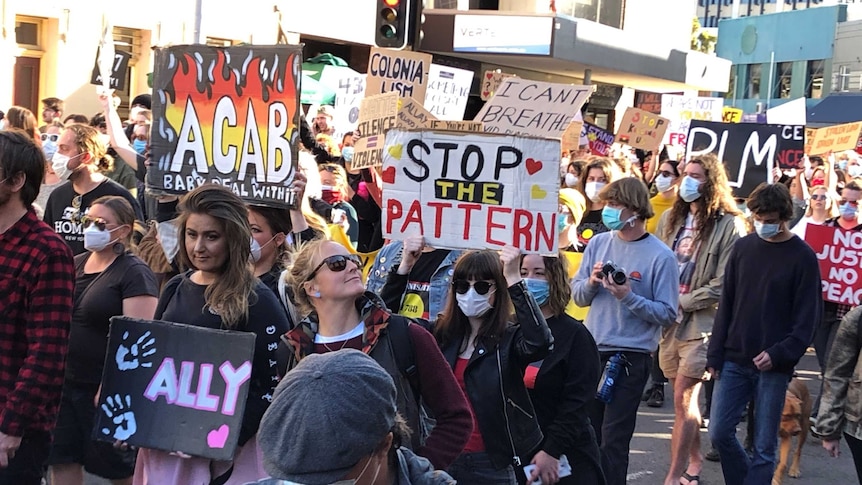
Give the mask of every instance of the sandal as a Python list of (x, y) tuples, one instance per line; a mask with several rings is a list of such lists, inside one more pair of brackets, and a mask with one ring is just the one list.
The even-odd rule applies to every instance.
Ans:
[(688, 471), (684, 471), (682, 474), (682, 478), (686, 479), (688, 483), (682, 484), (684, 483), (680, 482), (680, 485), (690, 485), (693, 483), (691, 482), (696, 482), (700, 485), (700, 479), (699, 475), (691, 475), (686, 472)]

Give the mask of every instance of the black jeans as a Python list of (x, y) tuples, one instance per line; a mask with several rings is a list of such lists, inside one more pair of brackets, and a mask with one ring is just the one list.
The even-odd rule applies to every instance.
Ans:
[(862, 441), (844, 432), (844, 436), (853, 457), (859, 483), (862, 483)]
[[(602, 466), (608, 485), (625, 485), (628, 466), (630, 441), (635, 430), (637, 413), (644, 387), (650, 372), (652, 360), (648, 353), (632, 352), (623, 352), (630, 364), (627, 372), (618, 379), (614, 387), (613, 398), (608, 405), (594, 398), (586, 404), (587, 413), (594, 428), (601, 453)], [(603, 369), (607, 361), (617, 352), (600, 352)]]
[(822, 377), (825, 373), (829, 354), (831, 350), (836, 333), (841, 321), (833, 310), (824, 311), (822, 319), (815, 327), (815, 331), (812, 344), (813, 344), (818, 362), (820, 366), (821, 378), (820, 390), (817, 395), (812, 407), (812, 413), (815, 417), (819, 410), (820, 400), (823, 393), (823, 381)]
[(652, 356), (652, 361), (650, 375), (653, 385), (667, 383), (668, 379), (664, 376), (663, 372), (660, 367), (659, 362), (659, 353), (660, 349), (658, 346)]
[(39, 431), (27, 431), (24, 436), (20, 446), (14, 456), (10, 461), (9, 466), (5, 468), (0, 468), (0, 485), (40, 485), (43, 476), (47, 470), (47, 461), (51, 443), (51, 438), (49, 432)]

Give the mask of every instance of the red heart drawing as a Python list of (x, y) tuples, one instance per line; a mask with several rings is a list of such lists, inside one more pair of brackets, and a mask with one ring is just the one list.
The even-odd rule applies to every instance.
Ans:
[(491, 79), (493, 78), (493, 73), (487, 73), (486, 76), (486, 78), (490, 80)]
[(382, 179), (385, 183), (394, 183), (396, 172), (395, 166), (391, 166), (383, 171), (381, 175)]
[(535, 160), (529, 157), (526, 161), (526, 169), (529, 174), (532, 175), (541, 170), (544, 164), (540, 161)]

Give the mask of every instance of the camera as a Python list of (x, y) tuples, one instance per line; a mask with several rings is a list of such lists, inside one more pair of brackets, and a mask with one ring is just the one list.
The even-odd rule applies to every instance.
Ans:
[(620, 267), (611, 261), (607, 261), (602, 267), (601, 271), (604, 276), (611, 279), (615, 284), (619, 285), (623, 285), (627, 281), (627, 277), (625, 271)]

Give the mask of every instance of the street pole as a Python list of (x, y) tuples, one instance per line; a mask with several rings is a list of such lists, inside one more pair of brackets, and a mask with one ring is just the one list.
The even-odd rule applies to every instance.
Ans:
[(768, 85), (768, 95), (766, 101), (766, 106), (770, 108), (770, 101), (772, 98), (773, 92), (773, 88), (774, 60), (775, 54), (772, 50), (771, 54), (769, 74)]
[(195, 0), (194, 22), (193, 43), (196, 44), (200, 44), (201, 34), (202, 3), (202, 0)]

